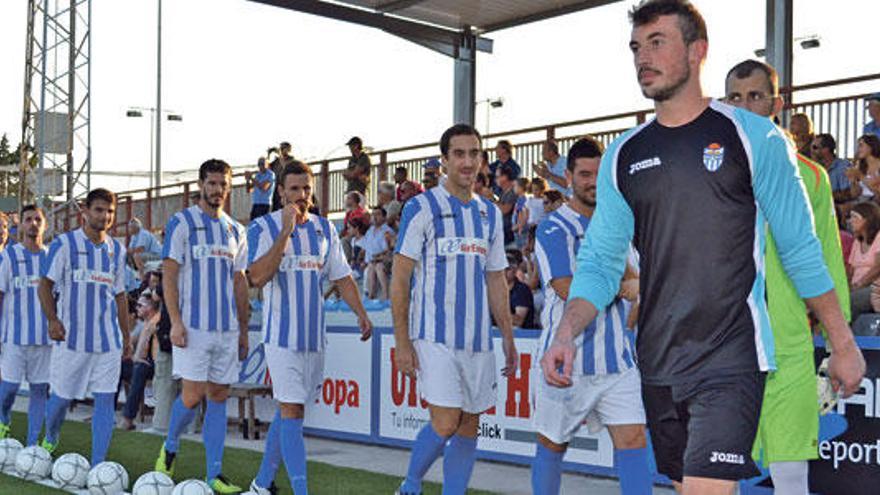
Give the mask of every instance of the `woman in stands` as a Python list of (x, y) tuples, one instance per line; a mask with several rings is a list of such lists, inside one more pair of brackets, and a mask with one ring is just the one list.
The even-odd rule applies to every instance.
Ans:
[(852, 321), (856, 320), (859, 315), (871, 311), (871, 284), (880, 277), (880, 263), (878, 263), (878, 253), (880, 253), (880, 236), (877, 235), (880, 230), (880, 206), (873, 202), (868, 201), (854, 205), (849, 215), (850, 226), (855, 239), (848, 257), (849, 264), (848, 273), (851, 289)]

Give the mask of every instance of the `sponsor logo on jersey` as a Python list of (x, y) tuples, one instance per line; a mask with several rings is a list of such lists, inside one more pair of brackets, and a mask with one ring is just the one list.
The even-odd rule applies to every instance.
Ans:
[(26, 276), (13, 277), (12, 284), (13, 288), (18, 289), (26, 289), (32, 287), (36, 287), (39, 285), (40, 277), (39, 275), (34, 275), (30, 276), (24, 275)]
[(111, 286), (114, 284), (114, 276), (112, 273), (86, 269), (77, 269), (72, 272), (73, 281), (81, 283), (90, 283), (102, 285)]
[(454, 256), (461, 255), (484, 256), (488, 253), (488, 244), (484, 239), (463, 237), (446, 237), (437, 239), (437, 252), (438, 256)]
[(320, 271), (323, 267), (323, 263), (321, 258), (317, 256), (299, 256), (291, 255), (283, 257), (280, 267), (280, 271)]
[(712, 143), (703, 150), (703, 161), (704, 165), (709, 172), (715, 172), (721, 167), (724, 157), (724, 149), (719, 143)]
[(221, 245), (217, 244), (213, 245), (204, 244), (204, 245), (193, 246), (193, 258), (196, 259), (215, 258), (226, 259), (231, 261), (234, 260), (234, 255), (227, 245)]
[(659, 157), (654, 157), (652, 158), (646, 159), (629, 165), (629, 174), (634, 175), (635, 173), (662, 165), (662, 163)]
[(743, 454), (728, 453), (722, 452), (713, 451), (710, 455), (710, 463), (721, 463), (734, 464), (745, 465), (745, 458)]

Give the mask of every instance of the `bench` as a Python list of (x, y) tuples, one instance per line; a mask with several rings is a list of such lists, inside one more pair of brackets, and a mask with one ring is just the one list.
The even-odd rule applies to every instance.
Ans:
[(230, 385), (229, 398), (238, 398), (238, 416), (239, 424), (244, 438), (248, 440), (252, 434), (253, 439), (259, 439), (259, 431), (255, 411), (255, 404), (254, 399), (258, 397), (271, 397), (272, 390), (270, 385), (247, 383), (239, 383)]

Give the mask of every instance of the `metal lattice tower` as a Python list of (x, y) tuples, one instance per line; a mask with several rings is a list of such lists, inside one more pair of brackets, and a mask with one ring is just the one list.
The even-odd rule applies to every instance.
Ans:
[[(20, 175), (19, 204), (35, 199), (45, 206), (70, 206), (76, 198), (89, 191), (91, 166), (90, 121), (91, 0), (28, 0), (28, 9), (22, 128), (22, 149)], [(32, 159), (36, 161), (36, 170), (31, 170)], [(61, 196), (67, 201), (52, 201)]]

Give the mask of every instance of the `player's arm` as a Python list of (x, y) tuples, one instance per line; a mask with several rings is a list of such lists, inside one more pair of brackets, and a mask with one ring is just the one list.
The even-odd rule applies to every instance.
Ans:
[(779, 133), (756, 140), (759, 145), (754, 163), (753, 189), (758, 205), (768, 220), (785, 271), (800, 295), (825, 327), (834, 352), (828, 368), (836, 389), (842, 385), (844, 396), (848, 396), (858, 390), (865, 370), (864, 360), (841, 310), (834, 286), (824, 261), (821, 246), (815, 234), (812, 214), (798, 169), (794, 151)]
[(41, 277), (38, 287), (38, 296), (42, 310), (47, 319), (49, 336), (53, 340), (60, 341), (65, 339), (66, 332), (57, 315), (57, 305), (54, 295), (55, 281), (60, 279), (68, 268), (67, 255), (67, 247), (59, 236), (52, 242), (45, 260), (41, 265), (40, 273)]
[(415, 378), (415, 372), (418, 367), (417, 356), (410, 336), (409, 321), (412, 276), (418, 259), (426, 242), (427, 215), (423, 214), (421, 202), (417, 199), (412, 199), (405, 204), (402, 211), (399, 231), (393, 259), (390, 286), (392, 320), (394, 329), (395, 347), (395, 361), (401, 372), (408, 376)]
[[(634, 229), (634, 219), (632, 211), (613, 181), (612, 174), (616, 173), (616, 165), (611, 158), (616, 154), (612, 146), (603, 156), (598, 175), (597, 188), (597, 207), (577, 256), (576, 270), (569, 288), (568, 300), (552, 345), (545, 353), (541, 363), (545, 378), (551, 385), (566, 386), (571, 384), (571, 374), (575, 352), (573, 341), (597, 316), (599, 308), (605, 308), (619, 292)], [(563, 371), (561, 375), (557, 370), (561, 364)]]
[(233, 274), (233, 286), (236, 309), (236, 313), (239, 329), (239, 360), (242, 361), (247, 358), (249, 345), (248, 335), (249, 327), (249, 312), (250, 308), (249, 304), (248, 287), (247, 278), (243, 270), (237, 271)]
[(122, 292), (115, 295), (115, 300), (117, 311), (117, 317), (122, 337), (123, 344), (122, 349), (124, 358), (130, 356), (131, 347), (130, 344), (130, 325), (131, 321), (128, 309), (128, 298), (126, 292)]
[(273, 278), (278, 271), (295, 225), (296, 211), (296, 206), (292, 204), (283, 206), (282, 219), (282, 230), (268, 249), (260, 249), (261, 241), (265, 247), (265, 239), (260, 239), (266, 235), (260, 221), (251, 222), (247, 233), (249, 246), (253, 260), (248, 269), (247, 276), (252, 286), (261, 288)]
[(502, 335), (502, 343), (505, 356), (505, 366), (501, 369), (503, 376), (510, 376), (515, 373), (518, 362), (513, 333), (513, 323), (509, 309), (509, 290), (505, 273), (501, 271), (490, 271), (486, 273), (487, 283), (487, 293), (490, 310)]

